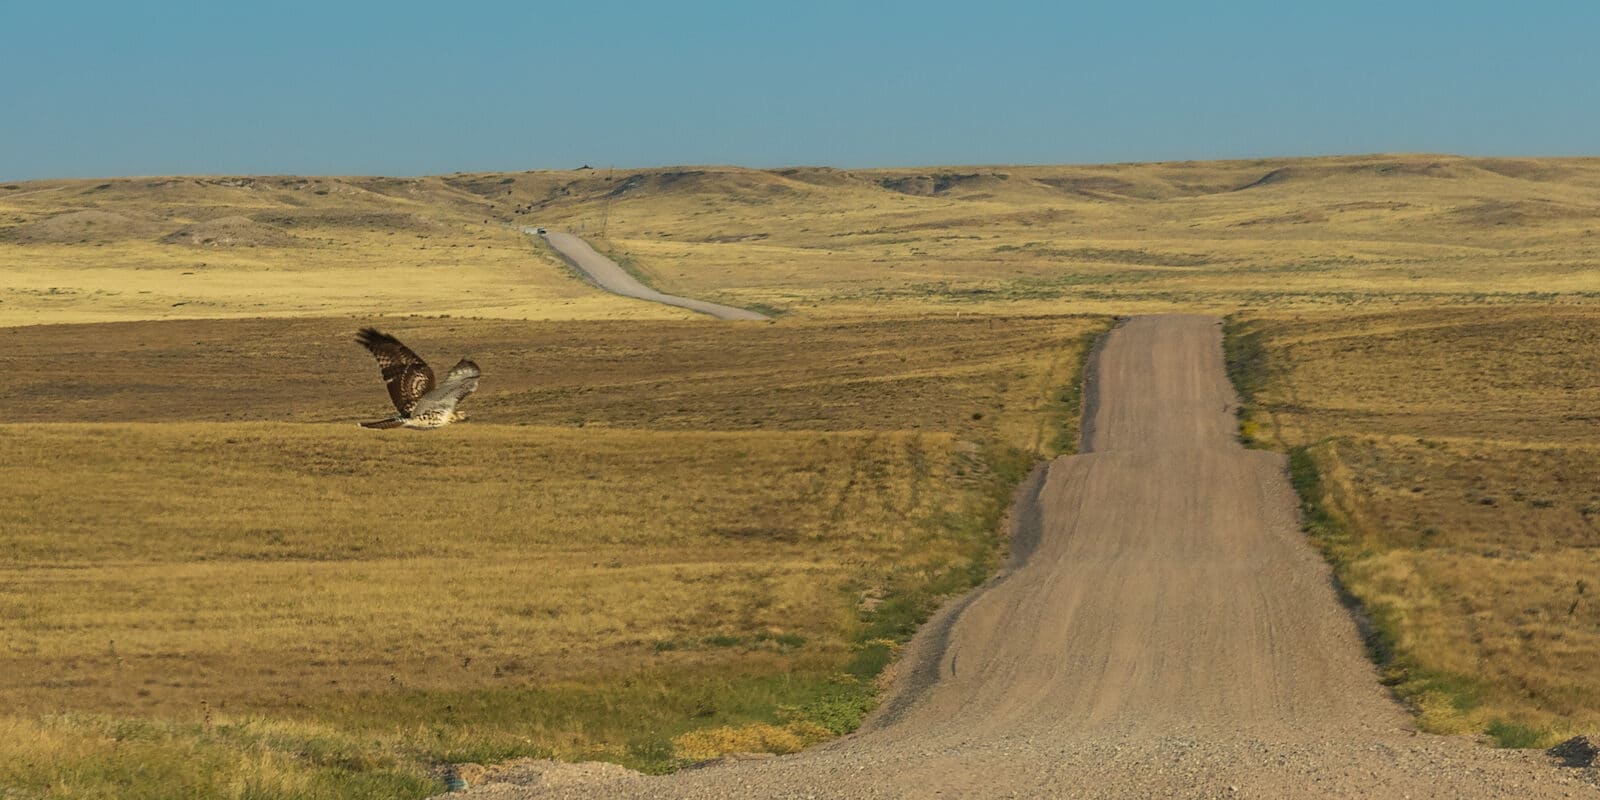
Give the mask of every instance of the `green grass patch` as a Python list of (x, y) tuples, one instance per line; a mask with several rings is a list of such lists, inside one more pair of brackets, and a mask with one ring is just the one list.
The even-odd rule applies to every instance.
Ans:
[(0, 726), (13, 740), (9, 748), (23, 757), (0, 760), (0, 796), (38, 798), (119, 798), (127, 800), (162, 800), (179, 797), (201, 800), (307, 800), (416, 798), (439, 792), (443, 787), (418, 760), (399, 757), (384, 744), (304, 724), (243, 721), (217, 725), (62, 714), (32, 721), (0, 720)]
[(837, 735), (854, 730), (876, 702), (872, 684), (824, 672), (730, 676), (684, 671), (633, 676), (608, 686), (575, 686), (453, 692), (422, 691), (354, 697), (318, 705), (315, 714), (305, 719), (226, 719), (213, 724), (85, 715), (63, 715), (34, 720), (0, 719), (11, 756), (0, 760), (0, 797), (165, 799), (170, 798), (290, 800), (422, 798), (445, 791), (439, 767), (448, 763), (494, 763), (522, 757), (612, 761), (653, 775), (673, 771), (686, 763), (675, 753), (673, 738), (696, 729), (762, 724), (814, 723)]
[(1271, 379), (1272, 375), (1263, 332), (1254, 328), (1230, 315), (1224, 323), (1224, 354), (1227, 374), (1241, 400), (1237, 411), (1239, 423), (1239, 439), (1246, 447), (1265, 447), (1260, 437), (1260, 423), (1255, 417), (1258, 395)]
[(1550, 732), (1542, 728), (1497, 719), (1490, 722), (1485, 732), (1493, 739), (1498, 747), (1507, 748), (1534, 748), (1544, 746), (1551, 737)]
[(808, 720), (831, 728), (842, 718), (838, 708), (862, 701), (854, 682), (819, 666), (790, 672), (729, 675), (712, 668), (639, 673), (602, 685), (541, 686), (515, 689), (450, 692), (424, 691), (359, 698), (318, 711), (321, 719), (364, 735), (387, 737), (406, 721), (427, 720), (421, 725), (412, 722), (400, 744), (423, 763), (493, 763), (520, 757), (553, 757), (568, 760), (606, 760), (655, 775), (683, 766), (673, 754), (672, 739), (695, 729)]
[(1082, 355), (1069, 381), (1060, 388), (1053, 401), (1051, 415), (1056, 432), (1049, 445), (1055, 455), (1073, 454), (1078, 451), (1086, 374), (1090, 355), (1094, 353), (1112, 327), (1112, 321), (1108, 320), (1102, 329), (1086, 332), (1079, 337), (1079, 348)]
[(745, 304), (741, 307), (762, 314), (770, 318), (776, 319), (787, 315), (792, 312), (786, 307), (781, 307), (765, 303), (758, 302)]

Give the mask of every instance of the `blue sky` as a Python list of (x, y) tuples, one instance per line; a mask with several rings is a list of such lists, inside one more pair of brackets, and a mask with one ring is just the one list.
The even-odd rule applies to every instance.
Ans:
[(1016, 2), (682, 2), (657, 4), (588, 0), (561, 3), (97, 2), (0, 0), (0, 180), (113, 175), (264, 173), (408, 175), (480, 170), (684, 164), (887, 166), (994, 163), (1075, 163), (1405, 151), (1505, 155), (1600, 155), (1600, 3)]

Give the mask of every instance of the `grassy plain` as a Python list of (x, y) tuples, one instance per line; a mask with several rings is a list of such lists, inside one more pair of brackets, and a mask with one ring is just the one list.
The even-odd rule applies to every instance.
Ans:
[(635, 268), (675, 291), (810, 315), (939, 310), (995, 311), (1001, 313), (1068, 307), (1115, 313), (1179, 308), (1228, 310), (1248, 306), (1343, 307), (1528, 301), (1530, 295), (1598, 296), (1600, 276), (1588, 266), (1600, 252), (1600, 159), (1472, 159), (1428, 154), (1329, 158), (1036, 167), (952, 167), (882, 170), (680, 168), (671, 170), (527, 174), (516, 176), (508, 197), (552, 225), (603, 232), (614, 250), (631, 255)]
[(468, 344), (487, 374), (470, 423), (431, 434), (376, 435), (351, 423), (385, 411), (376, 369), (350, 340), (356, 319), (248, 320), (32, 326), (5, 331), (7, 370), (20, 378), (0, 392), (0, 403), (19, 414), (0, 429), (0, 507), (7, 510), (0, 565), (0, 697), (10, 712), (0, 785), (43, 796), (415, 796), (437, 790), (435, 764), (534, 755), (610, 759), (653, 770), (728, 749), (790, 749), (849, 728), (871, 704), (873, 676), (941, 595), (983, 578), (998, 551), (998, 516), (1021, 469), (1071, 436), (1077, 408), (1063, 398), (1099, 319), (1059, 317), (824, 323), (398, 321), (393, 330), (426, 354), (449, 360)]
[(0, 325), (133, 320), (426, 313), (524, 319), (687, 318), (687, 312), (596, 293), (566, 271), (553, 256), (527, 236), (495, 220), (437, 180), (260, 178), (162, 178), (28, 183), (14, 190), (0, 189)]
[[(9, 785), (56, 796), (129, 795), (127, 775), (191, 796), (417, 794), (434, 785), (425, 765), (533, 753), (605, 757), (655, 769), (724, 746), (793, 747), (859, 713), (866, 675), (937, 592), (968, 584), (991, 556), (1000, 491), (1026, 457), (1070, 446), (1077, 404), (1068, 388), (1095, 322), (1059, 314), (1210, 310), (1235, 314), (1234, 340), (1261, 357), (1237, 375), (1254, 397), (1250, 436), (1292, 452), (1314, 532), (1376, 624), (1390, 679), (1434, 730), (1489, 730), (1505, 744), (1533, 744), (1600, 721), (1595, 527), (1600, 467), (1595, 350), (1600, 289), (1600, 160), (1383, 156), (1041, 167), (576, 170), (397, 178), (198, 177), (0, 184), (0, 324), (4, 466), (0, 509), (29, 521), (0, 533), (0, 600), (36, 629), (5, 622), (6, 687)], [(372, 367), (348, 337), (377, 320), (438, 363), (471, 354), (487, 371), (470, 425), (422, 438), (357, 436), (348, 423), (388, 413)], [(592, 291), (515, 225), (574, 229), (660, 289), (773, 312), (778, 323), (728, 326)], [(392, 462), (431, 476), (402, 485), (418, 502), (393, 504)], [(717, 585), (721, 607), (680, 587)]]
[(580, 231), (663, 290), (808, 317), (930, 313), (1057, 313), (1062, 307), (1114, 314), (1173, 308), (1227, 310), (1243, 307), (1344, 308), (1595, 300), (1600, 294), (1600, 273), (1590, 267), (1600, 250), (1600, 159), (1493, 159), (1430, 155), (1378, 156), (1042, 167), (947, 167), (887, 170), (683, 168), (463, 174), (417, 178), (178, 178), (35, 182), (0, 186), (0, 254), (13, 269), (0, 282), (0, 324), (121, 319), (413, 313), (535, 319), (640, 316), (682, 318), (680, 312), (598, 296), (555, 268), (555, 260), (507, 226), (537, 224)]
[(1492, 311), (1447, 309), (1334, 315), (1280, 315), (1257, 312), (1233, 320), (1233, 354), (1258, 356), (1241, 372), (1253, 399), (1244, 429), (1262, 443), (1292, 451), (1297, 483), (1311, 501), (1310, 529), (1337, 565), (1342, 583), (1375, 622), (1374, 646), (1399, 694), (1416, 705), (1424, 727), (1441, 732), (1483, 732), (1510, 746), (1542, 745), (1600, 724), (1600, 517), (1600, 353), (1600, 310), (1592, 307), (1530, 307)]

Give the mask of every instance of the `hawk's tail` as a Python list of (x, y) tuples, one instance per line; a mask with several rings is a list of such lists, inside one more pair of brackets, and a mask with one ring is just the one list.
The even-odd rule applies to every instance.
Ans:
[(364, 422), (360, 423), (360, 427), (371, 429), (389, 429), (403, 426), (404, 422), (402, 418), (397, 417), (388, 419), (371, 422)]

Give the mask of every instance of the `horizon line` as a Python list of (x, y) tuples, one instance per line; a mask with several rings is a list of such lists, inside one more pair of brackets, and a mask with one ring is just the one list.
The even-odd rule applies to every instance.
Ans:
[(619, 171), (633, 172), (669, 170), (705, 169), (770, 172), (805, 169), (837, 170), (841, 172), (899, 170), (1034, 168), (1065, 167), (1118, 167), (1193, 164), (1229, 164), (1258, 162), (1393, 158), (1437, 158), (1461, 160), (1497, 159), (1534, 160), (1577, 160), (1600, 159), (1600, 154), (1526, 155), (1468, 155), (1457, 153), (1420, 151), (1381, 151), (1361, 153), (1329, 153), (1305, 155), (1276, 155), (1206, 159), (1184, 158), (1123, 161), (949, 163), (840, 167), (828, 164), (785, 164), (774, 166), (753, 166), (735, 163), (686, 163), (620, 166), (583, 164), (577, 167), (551, 168), (459, 170), (447, 172), (396, 173), (260, 172), (152, 173), (16, 179), (0, 179), (0, 187), (37, 183), (118, 180), (230, 178), (288, 178), (361, 179), (384, 178), (412, 179), (443, 178), (464, 175), (517, 174)]

